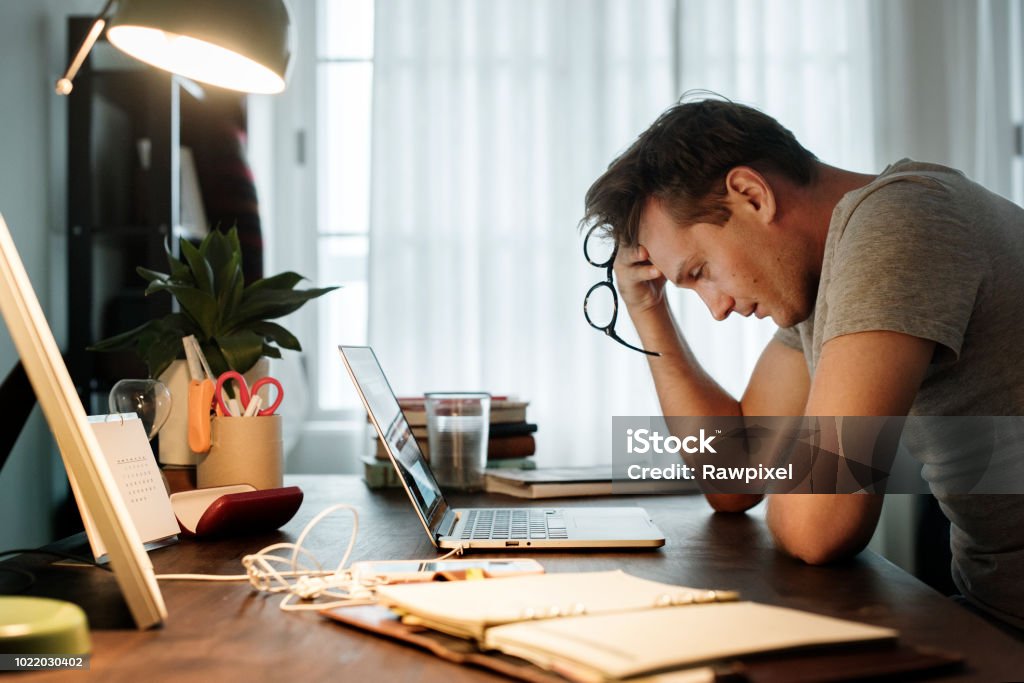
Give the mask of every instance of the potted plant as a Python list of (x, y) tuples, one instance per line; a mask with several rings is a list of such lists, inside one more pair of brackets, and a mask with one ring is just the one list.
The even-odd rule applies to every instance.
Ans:
[(136, 271), (149, 282), (145, 295), (166, 291), (178, 301), (181, 310), (94, 344), (89, 350), (96, 351), (134, 350), (145, 362), (152, 377), (160, 377), (176, 359), (185, 358), (181, 338), (190, 335), (196, 336), (215, 376), (230, 369), (246, 373), (263, 357), (281, 358), (280, 348), (301, 351), (299, 340), (282, 326), (270, 321), (292, 313), (309, 301), (337, 288), (333, 287), (301, 290), (294, 288), (304, 278), (295, 272), (286, 272), (244, 285), (241, 261), (241, 250), (236, 228), (226, 232), (213, 230), (204, 238), (198, 248), (184, 238), (180, 240), (181, 259), (175, 258), (167, 248), (170, 273), (163, 273), (140, 267)]
[(270, 321), (295, 311), (308, 301), (337, 288), (294, 289), (303, 277), (293, 272), (286, 272), (244, 285), (241, 261), (241, 250), (236, 228), (226, 232), (212, 230), (197, 247), (184, 239), (180, 240), (181, 259), (175, 258), (167, 248), (170, 273), (163, 273), (139, 267), (136, 271), (149, 282), (145, 295), (166, 291), (178, 301), (181, 310), (94, 344), (90, 351), (135, 351), (147, 365), (151, 377), (158, 379), (170, 389), (172, 397), (171, 413), (161, 432), (158, 457), (163, 465), (195, 466), (201, 455), (191, 451), (187, 441), (187, 401), (189, 378), (185, 365), (182, 338), (192, 334), (196, 337), (215, 377), (230, 369), (242, 373), (250, 383), (267, 372), (267, 358), (281, 358), (281, 349), (302, 350), (298, 339), (282, 326)]

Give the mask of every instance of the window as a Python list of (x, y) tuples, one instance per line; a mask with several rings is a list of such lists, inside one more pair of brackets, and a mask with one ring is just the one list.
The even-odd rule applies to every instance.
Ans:
[[(318, 302), (314, 377), (327, 376), (319, 369), (340, 368), (336, 349), (337, 343), (366, 344), (368, 303), (367, 272), (370, 192), (370, 160), (373, 65), (374, 0), (318, 0), (318, 29), (316, 59), (316, 181), (317, 185), (315, 281), (319, 284), (340, 284), (343, 288)], [(358, 400), (344, 382), (315, 382), (315, 412), (331, 412), (355, 408)]]

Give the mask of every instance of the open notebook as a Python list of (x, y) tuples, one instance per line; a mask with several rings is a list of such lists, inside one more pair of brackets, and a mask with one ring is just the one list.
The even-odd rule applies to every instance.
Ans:
[(611, 680), (704, 664), (745, 655), (850, 643), (895, 641), (896, 631), (795, 610), (737, 600), (734, 592), (698, 590), (637, 578), (620, 571), (578, 573), (560, 573), (493, 580), (382, 586), (377, 591), (381, 601), (403, 615), (404, 622), (475, 640), (484, 648), (516, 656), (576, 681)]

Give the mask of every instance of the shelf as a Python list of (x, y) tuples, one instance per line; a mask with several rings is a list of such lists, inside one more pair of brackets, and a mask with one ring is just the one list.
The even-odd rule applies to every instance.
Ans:
[(150, 239), (157, 235), (163, 238), (168, 234), (168, 230), (162, 226), (92, 226), (90, 232), (93, 237), (98, 238), (110, 237), (111, 238), (131, 238), (135, 237), (145, 239)]
[[(169, 73), (132, 61), (126, 62), (100, 38), (91, 56), (84, 61), (67, 101), (68, 157), (68, 310), (67, 361), (70, 373), (84, 402), (96, 391), (106, 392), (116, 379), (146, 375), (146, 368), (133, 353), (96, 353), (85, 350), (93, 343), (171, 312), (171, 297), (144, 297), (145, 282), (136, 273), (137, 266), (166, 271), (165, 249), (171, 227), (178, 222), (176, 209), (181, 92)], [(67, 50), (73, 55), (92, 24), (92, 18), (70, 17)]]

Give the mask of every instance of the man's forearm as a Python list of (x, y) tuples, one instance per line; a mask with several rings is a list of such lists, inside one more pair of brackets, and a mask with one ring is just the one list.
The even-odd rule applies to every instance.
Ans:
[(660, 352), (661, 356), (648, 356), (649, 364), (663, 414), (667, 416), (725, 416), (742, 414), (740, 403), (726, 392), (699, 364), (666, 306), (646, 311), (631, 318), (646, 349)]
[[(725, 416), (742, 414), (741, 405), (708, 375), (696, 359), (670, 313), (666, 309), (662, 311), (649, 311), (644, 315), (631, 318), (646, 348), (660, 352), (661, 356), (648, 356), (649, 363), (664, 416)], [(754, 506), (762, 499), (762, 495), (732, 494), (705, 494), (709, 503), (718, 512), (742, 512)]]

